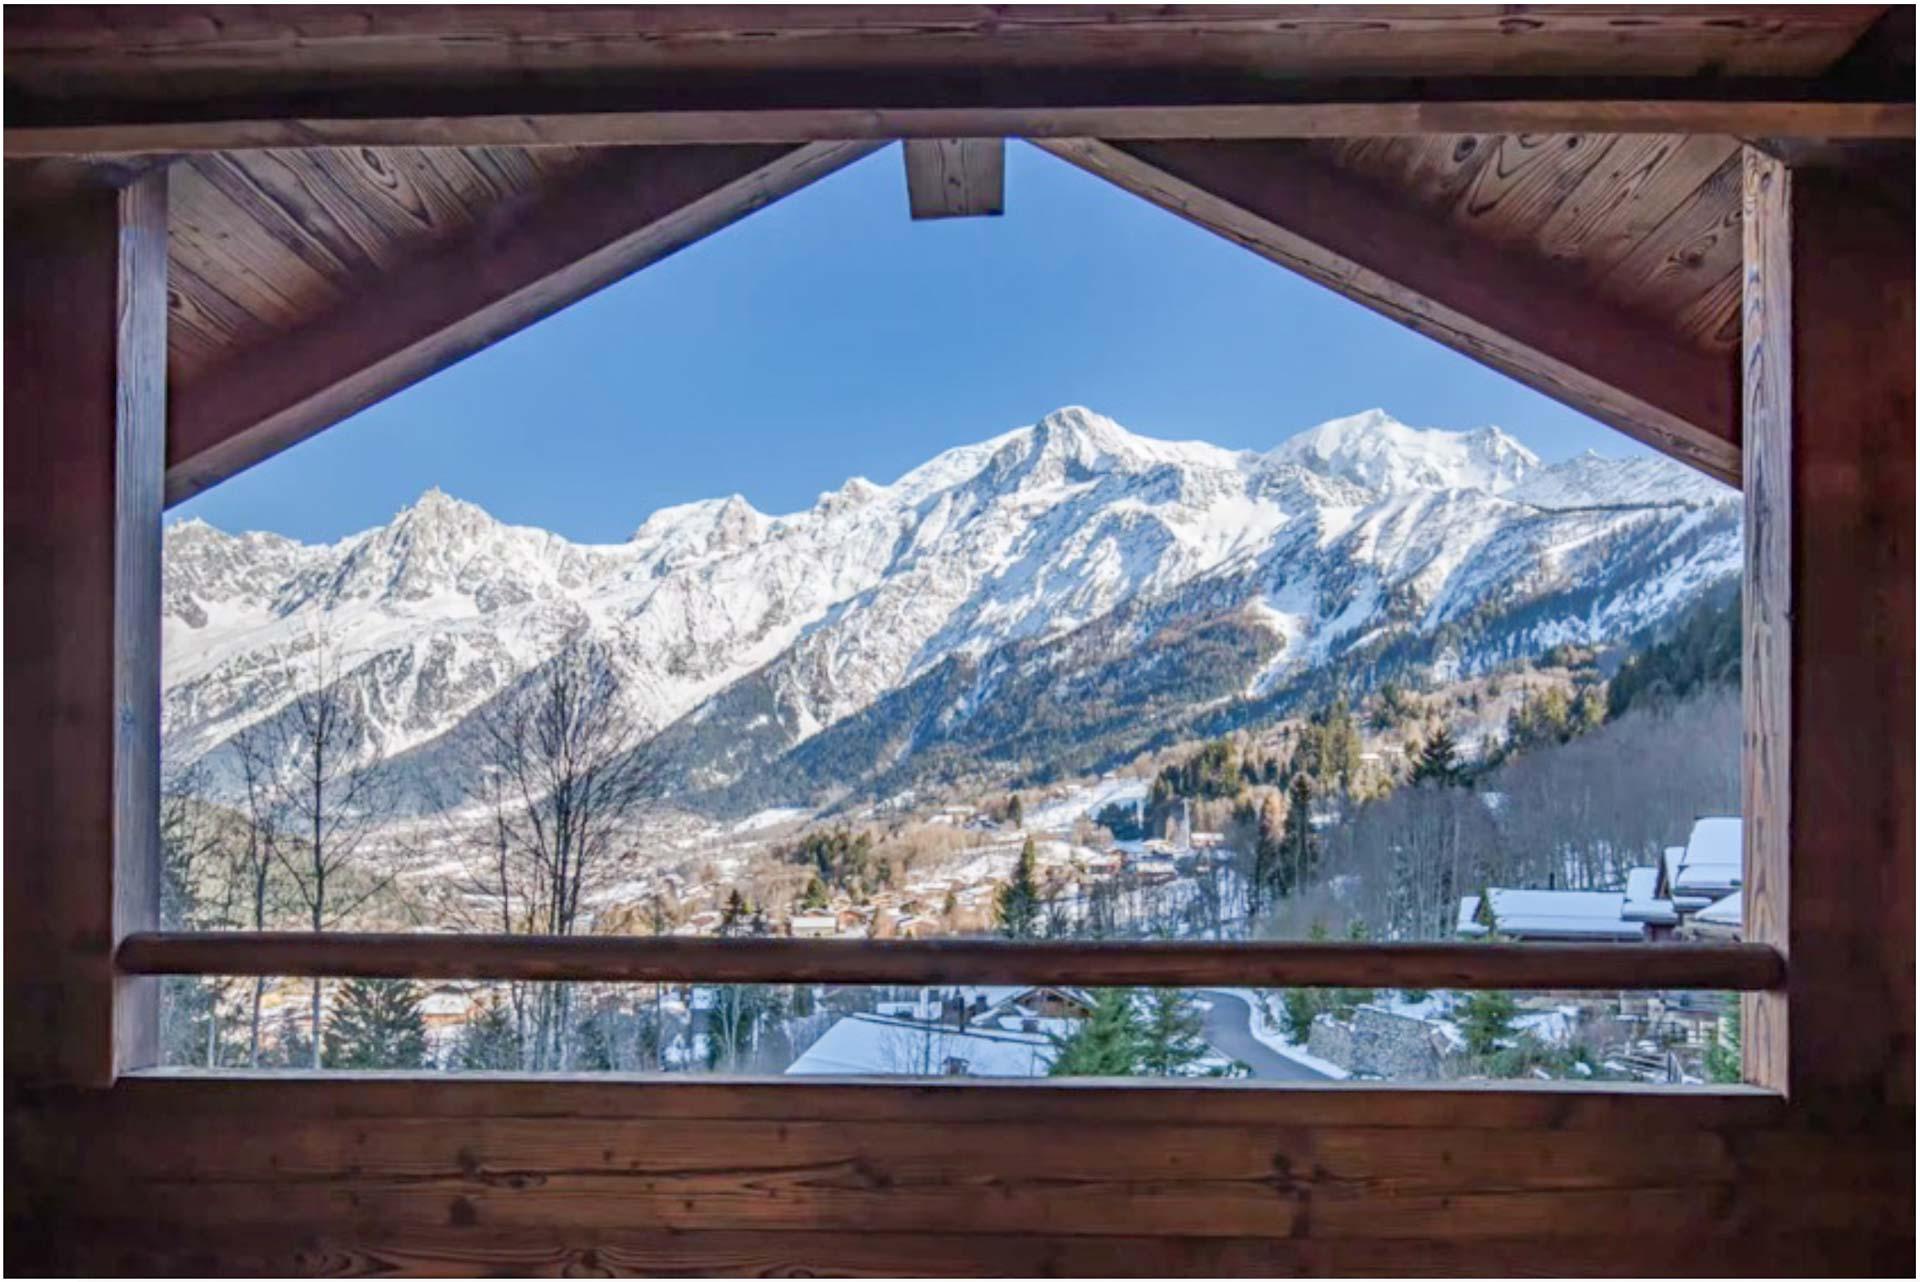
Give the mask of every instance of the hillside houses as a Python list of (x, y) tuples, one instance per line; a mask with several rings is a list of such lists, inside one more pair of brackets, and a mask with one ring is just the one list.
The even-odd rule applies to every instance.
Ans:
[(1067, 1036), (1092, 1010), (1092, 996), (1081, 989), (1043, 986), (966, 986), (911, 990), (903, 997), (877, 1002), (873, 1011), (846, 1015), (831, 1026), (784, 1071), (795, 1076), (859, 1076), (882, 1075), (1007, 1077), (1045, 1077), (1055, 1053), (1054, 1038)]
[(1460, 937), (1569, 942), (1640, 942), (1665, 938), (1738, 940), (1741, 928), (1741, 822), (1738, 817), (1718, 816), (1696, 819), (1686, 845), (1667, 848), (1659, 865), (1630, 868), (1620, 890), (1578, 890), (1490, 887), (1480, 894), (1461, 897), (1455, 932)]

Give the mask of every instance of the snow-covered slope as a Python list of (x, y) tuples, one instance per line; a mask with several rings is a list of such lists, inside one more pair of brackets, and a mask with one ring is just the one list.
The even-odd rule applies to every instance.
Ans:
[(1384, 410), (1375, 409), (1325, 423), (1290, 438), (1274, 451), (1272, 457), (1350, 480), (1370, 490), (1397, 493), (1409, 490), (1476, 489), (1496, 494), (1524, 479), (1540, 466), (1539, 457), (1495, 426), (1460, 432), (1412, 428), (1393, 420)]
[(165, 720), (170, 760), (208, 759), (218, 774), (238, 730), (280, 711), (323, 656), (358, 708), (367, 746), (422, 772), (453, 770), (461, 727), (481, 708), (566, 645), (589, 645), (609, 660), (682, 795), (725, 810), (797, 803), (822, 790), (977, 765), (1119, 748), (1222, 702), (1278, 707), (1341, 663), (1486, 663), (1567, 640), (1624, 637), (1736, 571), (1739, 555), (1738, 496), (1667, 461), (1579, 459), (1550, 468), (1496, 428), (1458, 434), (1406, 428), (1375, 411), (1311, 429), (1266, 455), (1138, 437), (1092, 411), (1070, 407), (1013, 432), (944, 453), (887, 486), (855, 477), (804, 512), (769, 517), (736, 496), (655, 511), (623, 544), (587, 546), (495, 521), (481, 509), (432, 490), (387, 525), (324, 547), (186, 523), (168, 530), (165, 596)]

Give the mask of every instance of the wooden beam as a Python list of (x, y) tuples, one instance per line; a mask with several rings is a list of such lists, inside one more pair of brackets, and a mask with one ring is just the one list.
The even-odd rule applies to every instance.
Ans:
[(1822, 72), (1858, 42), (1886, 5), (1371, 5), (1340, 10), (1317, 5), (1092, 7), (1064, 5), (593, 6), (518, 4), (491, 6), (382, 6), (350, 11), (320, 5), (66, 7), (44, 14), (25, 8), (6, 16), (8, 77), (39, 93), (77, 95), (136, 91), (188, 98), (206, 91), (208, 75), (265, 88), (302, 86), (328, 76), (344, 87), (399, 75), (466, 84), (510, 71), (527, 78), (670, 72), (952, 70), (992, 65), (1059, 71), (1251, 72), (1268, 78), (1359, 75), (1808, 76)]
[(1774, 138), (1911, 139), (1916, 129), (1913, 104), (1739, 97), (1736, 89), (1695, 100), (1689, 86), (1627, 84), (1615, 90), (1641, 97), (1552, 97), (1549, 90), (1477, 85), (1421, 85), (1289, 90), (1290, 101), (1092, 105), (1050, 101), (976, 104), (963, 90), (938, 96), (920, 89), (866, 104), (850, 94), (848, 105), (769, 108), (641, 106), (593, 96), (572, 110), (523, 95), (490, 92), (479, 100), (375, 101), (353, 113), (351, 99), (284, 105), (269, 100), (147, 109), (135, 118), (73, 122), (43, 108), (13, 115), (4, 135), (7, 160), (312, 147), (397, 146), (576, 146), (767, 144), (833, 140), (933, 139), (958, 136), (1138, 140), (1328, 138), (1393, 135), (1534, 133), (1711, 134)]
[[(1745, 157), (1744, 413), (1748, 438), (1745, 695), (1746, 934), (1792, 953), (1793, 971), (1786, 989), (1748, 999), (1746, 1070), (1751, 1081), (1788, 1092), (1819, 1126), (1913, 1135), (1914, 832), (1914, 381), (1915, 303), (1911, 185), (1904, 200), (1886, 201), (1888, 186), (1849, 168), (1793, 167), (1751, 149)], [(1912, 150), (1901, 165), (1911, 184)]]
[(166, 391), (166, 174), (156, 170), (121, 188), (83, 186), (21, 199), (10, 189), (6, 233), (6, 737), (7, 1029), (9, 1079), (111, 1084), (117, 1072), (157, 1062), (158, 985), (116, 972), (112, 953), (121, 936), (158, 925), (160, 491)]
[(1748, 945), (1581, 945), (1130, 942), (1030, 942), (971, 939), (880, 941), (487, 935), (216, 932), (145, 934), (123, 941), (117, 963), (126, 973), (662, 982), (999, 983), (1048, 982), (1087, 985), (1391, 987), (1557, 989), (1768, 989), (1783, 982), (1782, 960), (1771, 948)]
[(523, 6), (365, 9), (174, 7), (7, 15), (7, 155), (282, 146), (784, 142), (845, 138), (1035, 136), (1134, 138), (1598, 131), (1827, 136), (1912, 132), (1912, 88), (1823, 80), (1885, 7), (1371, 6), (1359, 10), (1296, 5), (1239, 7), (881, 6), (772, 7)]
[(457, 239), (443, 243), (301, 327), (242, 352), (177, 390), (169, 427), (165, 501), (174, 504), (869, 153), (874, 143), (821, 143), (802, 146), (652, 148), (619, 152), (536, 201), (505, 201)]
[(1036, 143), (1056, 155), (1557, 399), (1731, 485), (1740, 484), (1739, 430), (1733, 367), (1655, 324), (1600, 301), (1582, 283), (1552, 267), (1487, 243), (1340, 171), (1296, 144), (1281, 142), (1116, 143), (1082, 139)]
[(907, 140), (902, 144), (911, 218), (918, 220), (1003, 214), (1004, 210), (1005, 142), (998, 138)]

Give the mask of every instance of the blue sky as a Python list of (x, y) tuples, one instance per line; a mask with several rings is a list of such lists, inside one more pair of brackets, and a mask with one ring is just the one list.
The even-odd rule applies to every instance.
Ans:
[(1497, 423), (1551, 461), (1591, 448), (1612, 456), (1642, 451), (1618, 433), (1027, 145), (1009, 144), (1005, 216), (917, 223), (908, 220), (900, 148), (892, 146), (389, 399), (173, 510), (231, 530), (270, 529), (304, 539), (331, 539), (384, 522), (434, 484), (513, 523), (540, 525), (580, 541), (622, 540), (656, 507), (737, 492), (769, 514), (801, 510), (854, 474), (885, 483), (945, 448), (998, 434), (1067, 404), (1085, 404), (1146, 435), (1263, 450), (1320, 421), (1379, 405), (1411, 425), (1458, 428)]

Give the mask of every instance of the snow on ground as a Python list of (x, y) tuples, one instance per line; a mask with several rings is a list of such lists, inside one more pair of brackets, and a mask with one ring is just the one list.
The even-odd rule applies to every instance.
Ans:
[(773, 807), (756, 812), (733, 824), (729, 830), (733, 834), (738, 835), (781, 825), (808, 817), (812, 812), (806, 808), (786, 807)]
[(1075, 786), (1066, 798), (1045, 803), (1025, 815), (1025, 826), (1039, 830), (1061, 830), (1070, 828), (1081, 817), (1092, 819), (1099, 811), (1112, 804), (1131, 804), (1146, 797), (1147, 782), (1133, 778), (1105, 778), (1088, 785)]

